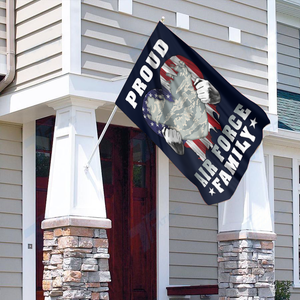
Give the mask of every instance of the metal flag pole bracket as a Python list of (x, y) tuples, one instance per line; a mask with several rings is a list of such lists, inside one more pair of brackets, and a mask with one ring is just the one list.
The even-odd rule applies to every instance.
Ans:
[(116, 104), (104, 128), (102, 131), (100, 136), (90, 156), (89, 160), (88, 160), (86, 165), (84, 166), (85, 170), (86, 171), (87, 171), (90, 165), (90, 163), (96, 151), (97, 147), (99, 147), (100, 144), (107, 130), (107, 129), (111, 122), (117, 110), (117, 107)]
[(164, 23), (165, 19), (165, 17), (163, 15), (161, 18), (161, 22)]

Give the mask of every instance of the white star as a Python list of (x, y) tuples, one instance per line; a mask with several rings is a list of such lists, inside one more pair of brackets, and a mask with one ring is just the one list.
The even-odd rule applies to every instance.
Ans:
[(167, 98), (170, 98), (170, 95), (168, 93)]
[(154, 95), (156, 99), (157, 95), (157, 94)]
[(158, 130), (158, 134), (162, 133), (160, 132), (162, 131)]
[(157, 127), (159, 127), (159, 124), (156, 124)]
[(151, 122), (151, 126), (155, 125), (153, 124), (155, 123)]
[(212, 188), (210, 188), (209, 192), (211, 195), (212, 197), (215, 193), (213, 188)]
[(256, 123), (257, 125), (256, 119), (255, 117), (252, 121), (250, 118), (251, 125), (250, 123), (250, 127), (256, 128), (255, 127)]
[(144, 111), (145, 109), (143, 106), (142, 110)]
[(144, 118), (146, 118), (146, 115), (144, 115)]

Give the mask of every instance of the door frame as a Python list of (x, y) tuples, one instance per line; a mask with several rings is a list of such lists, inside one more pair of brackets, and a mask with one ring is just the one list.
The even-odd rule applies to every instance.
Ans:
[[(22, 206), (23, 208), (22, 235), (23, 242), (22, 259), (22, 300), (29, 300), (36, 299), (36, 229), (36, 213), (35, 209), (36, 201), (36, 182), (35, 163), (36, 141), (35, 137), (36, 133), (36, 121), (23, 124), (22, 157)], [(33, 247), (30, 249), (29, 245)]]
[(166, 287), (169, 286), (169, 277), (170, 279), (169, 270), (169, 160), (167, 156), (156, 146), (156, 215), (156, 220), (157, 224), (156, 229), (156, 235), (157, 241), (156, 245), (157, 275), (157, 299), (162, 300), (168, 300), (167, 291)]

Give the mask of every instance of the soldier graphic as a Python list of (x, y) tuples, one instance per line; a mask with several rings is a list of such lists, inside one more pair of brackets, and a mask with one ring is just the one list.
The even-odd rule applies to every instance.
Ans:
[(197, 67), (188, 60), (180, 56), (174, 56), (162, 66), (160, 73), (162, 89), (150, 91), (144, 98), (143, 109), (144, 117), (149, 125), (157, 134), (161, 135), (177, 154), (184, 155), (184, 144), (196, 140), (202, 140), (207, 137), (210, 128), (207, 113), (207, 104), (216, 104), (220, 102), (220, 95), (210, 82), (200, 77), (202, 74)]

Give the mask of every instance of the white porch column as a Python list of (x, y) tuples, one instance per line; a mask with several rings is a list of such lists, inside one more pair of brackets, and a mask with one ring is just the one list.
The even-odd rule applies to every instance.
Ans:
[(266, 232), (273, 232), (273, 228), (268, 191), (265, 168), (263, 150), (262, 146), (260, 146), (251, 158), (248, 168), (236, 191), (231, 199), (219, 204), (219, 233), (233, 231), (243, 231)]
[(51, 219), (59, 217), (72, 217), (97, 218), (106, 219), (106, 213), (100, 161), (99, 150), (97, 150), (87, 170), (84, 167), (97, 141), (97, 135), (95, 111), (98, 105), (91, 101), (74, 99), (70, 98), (56, 102), (52, 106), (56, 111), (56, 119), (50, 170), (45, 219)]
[(218, 269), (219, 299), (251, 299), (255, 298), (274, 299), (275, 292), (274, 283), (275, 278), (274, 261), (274, 242), (276, 235), (273, 231), (273, 226), (270, 202), (269, 202), (265, 169), (264, 163), (263, 148), (260, 146), (250, 160), (249, 166), (237, 190), (231, 199), (219, 205), (218, 263)]
[(108, 299), (108, 284), (111, 280), (108, 261), (109, 257), (106, 229), (111, 228), (111, 221), (106, 218), (105, 198), (104, 197), (99, 150), (98, 148), (87, 170), (85, 166), (97, 142), (97, 137), (95, 109), (100, 105), (96, 102), (78, 99), (70, 97), (54, 103), (52, 107), (56, 110), (56, 117), (46, 206), (45, 219), (42, 223), (44, 234), (43, 258), (44, 262), (43, 287), (45, 299), (56, 299), (60, 298), (67, 299)]

